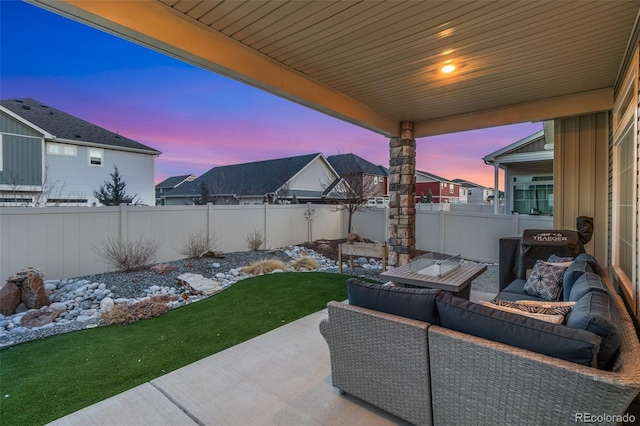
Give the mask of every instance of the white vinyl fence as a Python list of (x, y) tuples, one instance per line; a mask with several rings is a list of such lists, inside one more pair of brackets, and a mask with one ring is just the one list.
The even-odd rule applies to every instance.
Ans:
[[(42, 269), (46, 279), (56, 279), (86, 275), (114, 270), (96, 253), (109, 238), (115, 241), (134, 241), (143, 236), (158, 241), (160, 245), (155, 261), (162, 262), (184, 258), (179, 252), (186, 237), (195, 233), (207, 233), (215, 244), (214, 249), (229, 252), (248, 250), (245, 237), (255, 230), (264, 236), (266, 249), (302, 243), (310, 239), (334, 239), (342, 237), (343, 215), (328, 205), (266, 205), (212, 206), (130, 206), (85, 208), (87, 207), (9, 208), (0, 208), (0, 286), (4, 285), (5, 279), (26, 267), (31, 266)], [(308, 208), (313, 210), (311, 229), (305, 215)]]
[[(183, 258), (179, 251), (188, 235), (205, 233), (215, 242), (214, 249), (230, 252), (247, 250), (246, 236), (255, 230), (264, 236), (266, 249), (302, 243), (309, 240), (343, 238), (347, 233), (348, 215), (329, 205), (253, 205), (210, 206), (94, 207), (0, 208), (0, 287), (6, 278), (29, 266), (40, 268), (49, 280), (93, 274), (113, 270), (97, 253), (106, 241), (134, 241), (143, 236), (158, 241), (160, 245), (155, 261), (162, 262)], [(552, 229), (552, 218), (544, 217), (419, 210), (416, 217), (416, 244), (418, 249), (461, 255), (465, 258), (484, 262), (498, 262), (498, 242), (501, 237), (520, 235), (524, 229)], [(371, 208), (354, 215), (352, 227), (363, 237), (382, 242), (388, 241), (388, 208)], [(305, 214), (310, 208), (313, 212), (310, 226)]]
[[(503, 237), (521, 235), (524, 229), (553, 229), (553, 218), (548, 216), (506, 215), (485, 214), (469, 212), (461, 212), (441, 210), (432, 211), (418, 210), (416, 214), (416, 249), (451, 254), (458, 254), (467, 259), (485, 262), (497, 262), (499, 257), (499, 239)], [(386, 208), (373, 208), (354, 214), (352, 227), (363, 237), (383, 242), (388, 240), (388, 212)]]

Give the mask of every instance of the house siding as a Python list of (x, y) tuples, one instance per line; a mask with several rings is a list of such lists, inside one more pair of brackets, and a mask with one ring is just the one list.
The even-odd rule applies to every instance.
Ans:
[(77, 155), (74, 157), (58, 155), (46, 154), (46, 161), (49, 183), (55, 186), (50, 197), (57, 198), (86, 198), (88, 206), (97, 201), (93, 194), (105, 181), (111, 181), (110, 175), (114, 170), (113, 166), (116, 165), (126, 185), (126, 192), (130, 195), (137, 194), (142, 204), (153, 206), (155, 202), (154, 184), (153, 180), (154, 172), (154, 156), (150, 155), (109, 149), (104, 147), (103, 166), (89, 166), (88, 161), (88, 146), (77, 146)]
[(43, 176), (42, 157), (42, 139), (31, 137), (27, 137), (8, 134), (0, 134), (2, 146), (2, 171), (0, 171), (0, 185), (6, 185), (12, 188), (3, 187), (5, 190), (10, 189), (25, 190), (24, 186), (38, 186), (42, 185)]

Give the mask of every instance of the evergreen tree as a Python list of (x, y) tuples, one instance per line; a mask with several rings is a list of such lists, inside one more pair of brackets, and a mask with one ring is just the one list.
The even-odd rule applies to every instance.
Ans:
[(429, 189), (426, 198), (426, 202), (429, 203), (433, 203), (433, 194), (430, 188)]
[(420, 204), (425, 203), (425, 197), (423, 192), (421, 192), (420, 197), (420, 201), (418, 202), (422, 203)]
[(294, 192), (292, 199), (291, 204), (298, 204), (299, 202), (297, 197), (295, 193)]
[(117, 206), (123, 203), (126, 204), (139, 204), (141, 200), (137, 199), (137, 194), (131, 196), (126, 193), (126, 184), (122, 178), (117, 167), (114, 164), (114, 172), (110, 174), (111, 178), (111, 181), (105, 181), (98, 190), (93, 192), (94, 195), (101, 204), (107, 206)]

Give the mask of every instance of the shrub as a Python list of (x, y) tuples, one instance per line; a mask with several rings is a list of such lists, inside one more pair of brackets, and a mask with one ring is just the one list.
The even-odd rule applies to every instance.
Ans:
[(212, 251), (217, 241), (215, 237), (210, 239), (206, 234), (196, 232), (188, 235), (183, 241), (180, 249), (175, 250), (187, 258), (194, 259), (201, 257), (208, 251)]
[(144, 319), (156, 317), (168, 311), (169, 310), (168, 303), (170, 299), (168, 296), (165, 297), (162, 296), (140, 301), (140, 302), (128, 305), (117, 305), (111, 310), (102, 314), (102, 317), (107, 325), (116, 324), (126, 325)]
[(290, 266), (299, 271), (303, 269), (308, 271), (317, 269), (318, 267), (318, 262), (314, 259), (305, 256), (293, 262)]
[(276, 259), (265, 259), (253, 263), (243, 269), (243, 272), (253, 275), (257, 275), (266, 274), (270, 273), (277, 269), (281, 270), (286, 271), (287, 269), (286, 265), (281, 261)]
[(137, 240), (125, 242), (113, 240), (109, 238), (101, 249), (97, 249), (97, 254), (110, 264), (121, 270), (128, 271), (140, 268), (152, 262), (159, 248), (160, 244), (156, 241), (141, 235)]
[(264, 243), (264, 235), (255, 229), (250, 233), (245, 236), (245, 241), (249, 250), (255, 251), (259, 250)]

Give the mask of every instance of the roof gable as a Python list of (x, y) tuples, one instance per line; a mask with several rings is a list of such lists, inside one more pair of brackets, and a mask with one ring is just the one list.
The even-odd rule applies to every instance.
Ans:
[(452, 181), (430, 173), (422, 171), (416, 170), (416, 174), (431, 180), (436, 181), (442, 182), (453, 183)]
[(160, 154), (160, 152), (150, 147), (71, 115), (30, 98), (21, 99), (1, 100), (0, 104), (8, 110), (47, 133), (53, 136), (53, 139), (59, 139), (96, 144), (111, 147), (147, 151), (151, 154)]
[[(154, 187), (158, 188), (162, 188), (165, 189), (169, 188), (173, 188), (188, 180), (193, 175), (187, 174), (189, 175), (184, 175), (174, 176), (170, 177), (159, 183)], [(194, 178), (195, 180), (195, 175)]]
[(242, 196), (263, 195), (276, 192), (280, 188), (308, 164), (317, 157), (320, 153), (306, 155), (245, 163), (233, 165), (214, 167), (193, 181), (184, 183), (166, 194), (168, 196), (192, 196), (200, 194), (200, 186), (203, 181), (212, 195), (231, 195)]
[(385, 174), (385, 169), (366, 160), (352, 153), (340, 154), (327, 157), (327, 160), (336, 171), (338, 174), (342, 176), (346, 174), (366, 174), (388, 176), (388, 173)]

